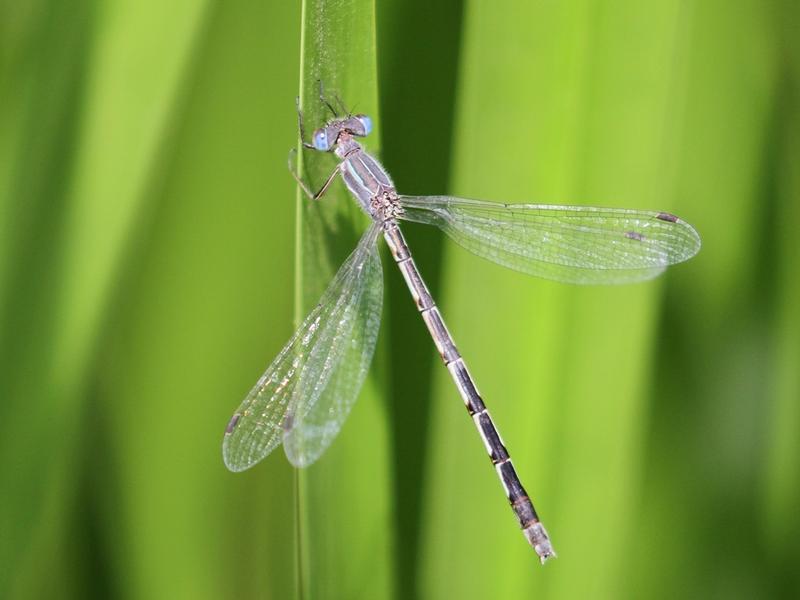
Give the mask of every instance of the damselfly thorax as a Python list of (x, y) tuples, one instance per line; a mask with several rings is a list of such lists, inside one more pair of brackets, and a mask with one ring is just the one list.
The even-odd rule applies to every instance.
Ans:
[(340, 134), (340, 138), (336, 148), (336, 153), (341, 159), (339, 170), (346, 187), (357, 200), (362, 209), (374, 220), (380, 222), (397, 217), (402, 210), (400, 206), (396, 189), (387, 171), (379, 161), (363, 149), (361, 145), (348, 134)]

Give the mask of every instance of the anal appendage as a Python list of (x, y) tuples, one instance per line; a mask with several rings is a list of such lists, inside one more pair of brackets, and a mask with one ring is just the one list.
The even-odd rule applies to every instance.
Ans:
[(549, 559), (557, 556), (553, 548), (546, 530), (541, 522), (537, 521), (523, 530), (524, 535), (539, 557), (541, 563), (543, 564)]

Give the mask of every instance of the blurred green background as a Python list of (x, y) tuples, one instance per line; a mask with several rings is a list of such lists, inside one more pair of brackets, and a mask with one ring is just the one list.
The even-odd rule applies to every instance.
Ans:
[[(303, 11), (298, 2), (107, 0), (0, 2), (0, 598), (641, 598), (780, 598), (800, 596), (800, 270), (800, 8), (792, 0), (554, 0), (505, 2), (309, 0)], [(301, 80), (310, 122), (319, 120), (308, 85), (321, 75), (357, 110), (375, 114), (378, 130), (365, 144), (380, 154), (402, 193), (450, 193), (486, 199), (653, 208), (677, 213), (697, 227), (705, 245), (697, 257), (654, 282), (627, 287), (577, 288), (528, 278), (474, 258), (428, 229), (409, 224), (406, 235), (561, 555), (542, 569), (516, 527), (483, 448), (392, 263), (385, 260), (386, 292), (383, 328), (373, 375), (345, 428), (326, 456), (301, 475), (278, 452), (244, 475), (226, 472), (220, 454), (221, 433), (232, 411), (283, 343), (355, 239), (359, 227), (324, 228), (326, 211), (353, 211), (340, 186), (325, 206), (298, 205), (285, 154), (297, 141), (294, 101)], [(313, 250), (325, 233), (337, 243)]]

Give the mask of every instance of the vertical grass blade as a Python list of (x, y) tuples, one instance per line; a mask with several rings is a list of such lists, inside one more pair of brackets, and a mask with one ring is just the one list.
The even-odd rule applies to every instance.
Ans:
[(0, 596), (25, 598), (57, 590), (65, 596), (81, 594), (80, 584), (53, 570), (54, 584), (44, 584), (35, 567), (38, 562), (64, 552), (74, 490), (65, 476), (65, 470), (74, 468), (75, 448), (81, 402), (73, 390), (54, 389), (52, 348), (57, 306), (52, 294), (63, 278), (55, 259), (65, 248), (62, 223), (68, 208), (67, 195), (83, 105), (88, 48), (94, 21), (91, 3), (77, 2), (68, 8), (57, 3), (43, 2), (22, 5), (6, 4), (0, 7), (0, 422), (4, 431), (0, 437), (0, 479), (3, 488), (0, 513)]
[(772, 573), (789, 588), (800, 589), (800, 575), (795, 567), (797, 553), (800, 548), (800, 515), (797, 510), (800, 500), (800, 375), (797, 366), (800, 362), (800, 283), (797, 270), (800, 263), (800, 246), (797, 242), (796, 227), (800, 220), (800, 171), (796, 168), (800, 161), (800, 42), (793, 31), (799, 9), (791, 2), (782, 2), (780, 11), (782, 26), (780, 31), (785, 68), (781, 74), (773, 120), (777, 156), (775, 167), (775, 206), (770, 234), (774, 235), (775, 281), (773, 350), (774, 361), (770, 367), (770, 380), (765, 391), (769, 394), (764, 482), (764, 539)]
[(740, 1), (733, 13), (725, 9), (725, 2), (715, 2), (682, 4), (681, 47), (676, 66), (679, 111), (671, 125), (678, 143), (670, 154), (673, 186), (681, 214), (688, 215), (703, 237), (703, 250), (679, 275), (676, 271), (669, 281), (652, 386), (651, 426), (648, 435), (645, 485), (630, 572), (636, 574), (627, 582), (633, 594), (644, 596), (684, 593), (687, 588), (702, 596), (717, 594), (726, 596), (771, 595), (760, 575), (766, 559), (759, 542), (762, 518), (754, 507), (761, 499), (765, 413), (764, 394), (769, 352), (764, 330), (769, 283), (772, 260), (763, 244), (774, 235), (767, 228), (772, 210), (764, 150), (774, 147), (770, 133), (775, 89), (775, 52), (773, 22), (762, 2)]
[[(378, 14), (379, 66), (384, 147), (382, 158), (399, 191), (408, 194), (438, 194), (447, 191), (450, 177), (455, 104), (462, 23), (462, 0), (431, 2), (427, 0), (397, 0), (380, 3)], [(397, 537), (398, 598), (414, 598), (418, 591), (421, 544), (421, 517), (426, 465), (430, 445), (438, 442), (428, 437), (428, 425), (432, 409), (438, 401), (432, 385), (432, 377), (442, 366), (432, 345), (430, 335), (423, 323), (400, 271), (391, 266), (386, 269), (388, 315), (384, 325), (391, 349), (392, 365), (387, 382), (393, 437), (393, 470), (398, 498), (394, 508)], [(432, 227), (402, 226), (415, 260), (435, 299), (439, 297), (443, 238)]]
[[(11, 435), (3, 437), (3, 480), (20, 492), (15, 496), (24, 502), (10, 534), (3, 534), (3, 543), (13, 549), (10, 571), (13, 592), (21, 597), (49, 593), (69, 595), (72, 573), (50, 580), (41, 577), (42, 560), (54, 556), (71, 556), (70, 511), (75, 508), (78, 436), (89, 385), (89, 370), (97, 349), (103, 319), (107, 317), (112, 289), (132, 231), (146, 202), (143, 194), (173, 103), (205, 4), (189, 2), (161, 3), (118, 1), (97, 8), (91, 2), (64, 9), (60, 3), (40, 3), (36, 12), (19, 14), (29, 20), (43, 14), (42, 30), (21, 56), (42, 55), (39, 73), (27, 83), (34, 88), (34, 110), (45, 109), (43, 114), (30, 113), (30, 133), (37, 133), (34, 153), (41, 151), (46, 161), (25, 163), (11, 201), (18, 203), (31, 191), (37, 209), (16, 225), (32, 225), (32, 230), (17, 229), (23, 241), (18, 251), (38, 247), (38, 240), (45, 236), (46, 259), (26, 264), (25, 255), (17, 254), (23, 278), (32, 274), (34, 283), (21, 313), (35, 307), (29, 322), (12, 308), (4, 318), (18, 329), (13, 337), (4, 337), (4, 356), (13, 356), (21, 340), (32, 340), (27, 356), (14, 359), (11, 378), (3, 378), (10, 389), (4, 402), (11, 410), (3, 421)], [(36, 158), (24, 153), (32, 139), (24, 136), (18, 149), (20, 158)], [(34, 176), (39, 183), (29, 189), (19, 185)], [(59, 134), (49, 140), (52, 125)], [(28, 448), (27, 453), (14, 452), (17, 447)], [(65, 66), (64, 74), (52, 67)]]
[[(372, 375), (338, 438), (322, 458), (310, 468), (298, 472), (299, 585), (301, 598), (390, 598), (393, 592), (393, 524), (387, 410), (383, 400), (382, 365), (385, 355), (380, 342)], [(301, 101), (308, 135), (332, 116), (319, 99), (320, 80), (332, 102), (337, 94), (350, 110), (371, 115), (378, 128), (364, 143), (371, 152), (379, 151), (380, 129), (377, 98), (375, 8), (372, 0), (304, 0), (301, 51)], [(320, 202), (312, 202), (298, 192), (298, 216), (296, 318), (300, 320), (317, 301), (326, 284), (355, 245), (368, 222), (340, 182), (335, 183)], [(302, 172), (314, 190), (318, 189), (336, 165), (333, 157), (307, 153), (300, 164)]]
[(225, 470), (220, 450), (224, 427), (235, 407), (291, 333), (293, 182), (285, 167), (286, 147), (294, 137), (293, 96), (298, 61), (285, 53), (299, 42), (299, 6), (217, 3), (210, 7), (182, 75), (184, 95), (173, 113), (169, 135), (162, 140), (161, 161), (151, 172), (148, 200), (156, 206), (135, 237), (135, 246), (118, 294), (119, 304), (107, 327), (95, 409), (102, 414), (95, 424), (111, 453), (94, 457), (97, 487), (103, 491), (100, 509), (105, 532), (114, 532), (104, 541), (116, 594), (137, 598), (209, 598), (248, 597), (287, 598), (293, 595), (292, 472), (279, 454), (243, 474)]
[[(784, 140), (779, 199), (780, 204), (776, 212), (778, 226), (776, 232), (781, 259), (777, 267), (776, 305), (774, 331), (773, 363), (768, 367), (770, 379), (765, 390), (770, 401), (765, 409), (768, 414), (764, 482), (764, 525), (763, 540), (767, 548), (768, 558), (774, 561), (773, 568), (778, 575), (797, 586), (800, 579), (794, 566), (800, 531), (800, 517), (796, 508), (800, 502), (800, 405), (800, 377), (797, 366), (800, 362), (800, 315), (796, 309), (800, 304), (800, 279), (797, 275), (797, 266), (800, 262), (800, 255), (794, 229), (800, 221), (800, 179), (795, 165), (800, 164), (800, 113), (795, 109), (790, 135)], [(791, 97), (797, 98), (800, 69), (797, 68)]]
[[(448, 247), (443, 310), (515, 460), (516, 467), (531, 494), (561, 556), (542, 571), (516, 526), (467, 419), (457, 420), (458, 403), (437, 405), (433, 430), (436, 442), (428, 489), (422, 589), (425, 596), (514, 597), (545, 592), (554, 597), (616, 597), (624, 587), (634, 527), (629, 518), (637, 499), (655, 330), (661, 283), (605, 288), (577, 288), (523, 278)], [(584, 1), (567, 6), (518, 5), (509, 14), (476, 2), (467, 4), (457, 125), (453, 191), (461, 195), (517, 202), (579, 203), (672, 209), (678, 204), (663, 166), (676, 144), (669, 125), (675, 110), (665, 99), (676, 74), (672, 57), (680, 44), (678, 11), (670, 2), (644, 8), (633, 2), (611, 8)], [(459, 569), (478, 553), (486, 570)], [(442, 375), (436, 389), (447, 399), (449, 381)], [(438, 575), (458, 569), (462, 576), (455, 581)]]

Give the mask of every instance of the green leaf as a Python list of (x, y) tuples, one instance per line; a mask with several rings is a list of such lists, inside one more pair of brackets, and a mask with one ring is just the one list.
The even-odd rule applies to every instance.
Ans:
[(800, 517), (796, 508), (800, 502), (800, 404), (796, 401), (800, 396), (800, 319), (800, 279), (797, 275), (797, 268), (800, 263), (800, 247), (797, 243), (796, 228), (800, 220), (800, 172), (797, 168), (800, 160), (800, 106), (798, 99), (800, 76), (800, 43), (793, 28), (795, 5), (784, 1), (781, 8), (782, 23), (781, 38), (790, 76), (784, 79), (778, 97), (778, 109), (783, 119), (774, 119), (772, 132), (775, 146), (775, 204), (770, 232), (774, 234), (774, 253), (768, 257), (775, 261), (775, 284), (772, 315), (773, 361), (768, 367), (769, 380), (766, 385), (767, 436), (763, 493), (764, 537), (769, 560), (783, 576), (790, 580), (795, 573), (793, 564), (800, 532)]
[[(392, 487), (389, 452), (389, 426), (381, 365), (385, 359), (385, 349), (380, 341), (372, 374), (341, 433), (323, 457), (312, 466), (298, 473), (298, 517), (300, 589), (301, 598), (390, 598), (394, 587), (393, 556)], [(364, 0), (304, 0), (300, 98), (308, 135), (333, 116), (319, 98), (321, 81), (326, 97), (335, 105), (339, 96), (349, 110), (370, 115), (377, 128), (364, 142), (368, 150), (378, 153), (381, 127), (378, 112), (374, 2)], [(340, 182), (336, 182), (319, 202), (313, 202), (298, 191), (297, 291), (296, 316), (297, 323), (309, 311), (370, 222)], [(316, 192), (335, 167), (334, 157), (308, 152), (300, 163), (301, 172)]]
[(291, 333), (292, 298), (293, 184), (284, 159), (295, 129), (292, 117), (297, 60), (286, 60), (285, 51), (299, 43), (298, 8), (223, 3), (212, 7), (198, 33), (190, 63), (183, 74), (184, 97), (175, 115), (149, 197), (156, 207), (137, 238), (114, 318), (110, 320), (98, 389), (113, 457), (98, 459), (104, 493), (101, 513), (106, 531), (117, 533), (109, 543), (113, 582), (134, 597), (213, 598), (270, 595), (286, 598), (293, 594), (292, 472), (279, 454), (243, 475), (230, 473), (223, 466), (221, 446), (225, 425), (239, 402)]
[(9, 290), (26, 290), (4, 301), (5, 319), (14, 335), (4, 338), (3, 357), (13, 357), (23, 340), (32, 340), (24, 354), (6, 363), (11, 374), (4, 379), (7, 414), (3, 420), (11, 435), (4, 436), (2, 479), (17, 490), (18, 516), (3, 537), (1, 557), (13, 582), (0, 581), (0, 594), (10, 587), (18, 595), (53, 592), (69, 596), (71, 586), (59, 586), (57, 576), (51, 580), (40, 578), (42, 557), (70, 555), (69, 517), (78, 496), (72, 472), (79, 463), (79, 438), (94, 358), (122, 264), (137, 222), (149, 205), (146, 192), (180, 87), (183, 71), (204, 12), (204, 4), (194, 2), (156, 3), (119, 1), (98, 9), (90, 2), (65, 8), (61, 3), (40, 3), (31, 13), (17, 12), (27, 36), (10, 67), (26, 85), (13, 88), (12, 102), (24, 117), (16, 148), (3, 151), (20, 166), (11, 172), (11, 195), (15, 214), (10, 252), (19, 265), (17, 274), (2, 268)]
[[(637, 533), (630, 517), (637, 501), (650, 376), (655, 346), (655, 320), (664, 283), (602, 288), (577, 288), (528, 279), (447, 247), (444, 300), (445, 315), (493, 415), (560, 556), (540, 571), (536, 558), (517, 529), (491, 468), (481, 467), (483, 450), (468, 419), (455, 420), (450, 381), (440, 372), (436, 389), (443, 400), (435, 412), (423, 550), (423, 596), (516, 597), (546, 593), (556, 597), (618, 597), (625, 588), (627, 552)], [(668, 85), (673, 81), (679, 14), (671, 4), (605, 7), (585, 2), (563, 5), (518, 5), (510, 12), (473, 2), (466, 10), (452, 189), (460, 195), (503, 201), (606, 205), (677, 210), (678, 201), (662, 168), (674, 146), (667, 125), (674, 109), (663, 101)], [(482, 569), (465, 570), (456, 581), (439, 577), (467, 563), (479, 555)]]

